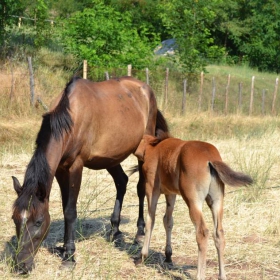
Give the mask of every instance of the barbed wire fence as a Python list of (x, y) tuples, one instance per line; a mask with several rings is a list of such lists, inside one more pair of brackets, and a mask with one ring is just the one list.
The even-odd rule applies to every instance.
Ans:
[(30, 99), (30, 106), (41, 105), (47, 112), (50, 101), (62, 91), (67, 81), (71, 76), (76, 75), (95, 81), (100, 81), (122, 76), (133, 76), (149, 84), (156, 94), (159, 105), (162, 110), (169, 110), (176, 114), (184, 114), (187, 112), (210, 112), (224, 115), (231, 114), (258, 115), (277, 115), (280, 107), (280, 101), (278, 95), (278, 90), (279, 78), (275, 76), (275, 79), (256, 76), (252, 76), (250, 80), (243, 80), (230, 74), (215, 76), (202, 72), (198, 74), (189, 73), (184, 74), (171, 70), (167, 68), (162, 70), (150, 70), (146, 68), (142, 70), (133, 69), (133, 65), (127, 65), (127, 67), (110, 69), (106, 70), (105, 67), (88, 66), (87, 61), (78, 62), (70, 65), (66, 75), (62, 70), (56, 70), (56, 75), (50, 75), (48, 71), (53, 71), (41, 67), (37, 63), (33, 64), (30, 56), (26, 63), (26, 68), (19, 67), (16, 61), (8, 60), (0, 69), (0, 81), (2, 85), (0, 89), (0, 95), (5, 95), (11, 100), (17, 96), (23, 96)]

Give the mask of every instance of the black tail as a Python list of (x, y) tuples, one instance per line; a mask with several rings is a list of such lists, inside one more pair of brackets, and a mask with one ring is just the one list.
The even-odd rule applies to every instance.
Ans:
[(169, 130), (167, 122), (162, 114), (158, 108), (157, 112), (156, 123), (156, 131), (159, 130), (161, 130), (165, 132), (169, 132)]
[(128, 176), (129, 177), (135, 173), (139, 171), (139, 165), (134, 165), (136, 166), (133, 166), (127, 170), (126, 171), (126, 172)]

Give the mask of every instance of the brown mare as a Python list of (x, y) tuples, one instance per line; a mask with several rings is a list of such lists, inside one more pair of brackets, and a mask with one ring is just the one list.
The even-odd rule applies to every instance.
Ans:
[[(119, 230), (120, 214), (128, 180), (120, 164), (126, 158), (136, 150), (144, 134), (155, 135), (155, 129), (160, 128), (169, 131), (164, 118), (158, 110), (154, 94), (150, 87), (144, 83), (131, 77), (124, 77), (102, 82), (93, 82), (79, 78), (75, 78), (70, 81), (56, 101), (52, 109), (43, 118), (36, 142), (36, 148), (27, 168), (22, 187), (17, 179), (13, 177), (14, 188), (18, 196), (14, 203), (13, 215), (18, 239), (18, 248), (15, 260), (18, 273), (26, 273), (32, 270), (34, 263), (34, 257), (42, 241), (47, 236), (50, 224), (49, 205), (49, 200), (51, 188), (54, 177), (58, 180), (62, 196), (62, 204), (65, 226), (63, 253), (63, 264), (70, 266), (74, 265), (75, 239), (75, 222), (77, 215), (76, 205), (81, 183), (83, 166), (92, 169), (106, 169), (113, 178), (117, 191), (115, 204), (111, 220), (112, 229), (111, 233), (114, 239), (121, 233)], [(145, 192), (143, 174), (139, 171), (139, 181), (137, 185), (137, 191), (139, 199), (139, 214), (137, 224), (138, 229), (136, 239), (144, 235), (144, 224), (143, 212)]]
[[(236, 186), (247, 185), (252, 183), (252, 179), (245, 174), (234, 171), (222, 161), (221, 157), (217, 149), (209, 143), (197, 141), (183, 141), (179, 139), (169, 137), (168, 133), (160, 132), (158, 138), (151, 136), (144, 136), (135, 154), (139, 159), (144, 161), (142, 168), (143, 173), (146, 180), (146, 194), (148, 205), (148, 213), (146, 221), (144, 244), (141, 253), (141, 257), (142, 261), (147, 258), (152, 230), (154, 225), (156, 208), (158, 199), (161, 193), (165, 194), (166, 200), (166, 212), (163, 220), (166, 233), (166, 242), (165, 253), (167, 262), (171, 262), (172, 249), (171, 246), (171, 232), (173, 225), (172, 213), (174, 208), (176, 195), (181, 194), (189, 209), (189, 215), (195, 227), (198, 247), (198, 256), (197, 279), (205, 279), (206, 261), (206, 255), (208, 239), (208, 231), (202, 215), (202, 207), (205, 200), (211, 210), (214, 224), (214, 239), (219, 261), (219, 279), (226, 279), (224, 267), (224, 250), (225, 244), (222, 224), (223, 208), (223, 201), (225, 184)], [(138, 166), (132, 172), (136, 171)]]

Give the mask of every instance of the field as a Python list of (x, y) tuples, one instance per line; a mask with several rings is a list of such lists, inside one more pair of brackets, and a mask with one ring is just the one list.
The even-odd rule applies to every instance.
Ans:
[[(227, 279), (280, 279), (280, 210), (279, 206), (280, 188), (279, 170), (280, 166), (280, 120), (278, 116), (246, 116), (239, 114), (224, 115), (207, 112), (188, 112), (184, 115), (177, 114), (169, 107), (164, 113), (173, 135), (186, 140), (197, 139), (210, 142), (218, 148), (224, 161), (234, 169), (251, 175), (255, 181), (251, 187), (233, 188), (226, 186), (223, 223), (226, 241), (225, 259)], [(197, 248), (194, 228), (189, 218), (188, 209), (182, 198), (178, 196), (174, 214), (174, 225), (172, 237), (173, 247), (173, 266), (166, 266), (164, 262), (165, 232), (162, 221), (165, 209), (164, 196), (161, 197), (157, 209), (156, 222), (152, 237), (149, 257), (145, 264), (135, 266), (135, 261), (139, 255), (141, 248), (134, 244), (138, 207), (138, 202), (136, 190), (137, 174), (131, 175), (123, 206), (120, 229), (123, 233), (123, 239), (116, 244), (108, 241), (108, 234), (110, 227), (110, 217), (114, 203), (115, 191), (113, 181), (107, 172), (84, 169), (82, 185), (78, 203), (78, 211), (76, 253), (76, 268), (72, 271), (60, 270), (61, 259), (53, 253), (53, 247), (62, 245), (64, 226), (59, 188), (55, 180), (53, 184), (50, 200), (50, 212), (52, 221), (49, 234), (36, 255), (35, 261), (36, 267), (27, 278), (32, 280), (59, 279), (195, 279), (197, 264)], [(32, 155), (36, 134), (40, 127), (42, 108), (28, 109), (28, 100), (19, 104), (16, 97), (11, 108), (1, 105), (0, 122), (0, 279), (17, 279), (26, 278), (12, 274), (11, 254), (16, 241), (14, 224), (11, 218), (13, 203), (16, 198), (11, 176), (16, 176), (22, 184), (26, 167)], [(207, 258), (206, 280), (217, 279), (218, 275), (217, 255), (212, 236), (210, 236)], [(213, 230), (212, 217), (205, 203), (204, 212), (205, 218), (211, 232)], [(136, 164), (135, 156), (131, 156), (123, 162), (124, 171)], [(0, 94), (2, 102), (6, 97)]]
[[(138, 206), (136, 191), (137, 173), (131, 176), (123, 207), (121, 227), (124, 236), (121, 243), (115, 244), (108, 242), (107, 233), (110, 227), (109, 221), (114, 201), (115, 191), (112, 179), (105, 171), (92, 171), (85, 168), (78, 206), (76, 268), (72, 271), (60, 270), (60, 258), (52, 253), (51, 247), (62, 245), (63, 237), (63, 220), (59, 190), (56, 181), (53, 185), (50, 202), (50, 210), (52, 221), (49, 235), (42, 245), (36, 257), (36, 269), (30, 274), (29, 279), (96, 279), (194, 279), (196, 272), (197, 248), (193, 226), (190, 221), (185, 203), (178, 196), (174, 214), (173, 245), (173, 266), (165, 267), (164, 260), (165, 233), (162, 221), (165, 208), (164, 197), (161, 197), (157, 210), (156, 223), (153, 233), (150, 250), (150, 256), (145, 265), (135, 266), (134, 262), (141, 249), (132, 243), (136, 230)], [(247, 118), (235, 116), (227, 117), (209, 117), (205, 115), (190, 115), (180, 119), (172, 118), (167, 114), (173, 135), (185, 139), (197, 138), (208, 141), (217, 146), (225, 162), (229, 163), (235, 169), (250, 174), (255, 180), (254, 185), (248, 188), (244, 187), (239, 189), (226, 188), (224, 215), (224, 227), (226, 239), (226, 268), (228, 279), (280, 279), (280, 218), (279, 201), (280, 189), (278, 172), (280, 165), (279, 118)], [(17, 176), (22, 183), (26, 166), (30, 160), (32, 148), (26, 147), (23, 151), (9, 149), (1, 154), (0, 163), (0, 205), (1, 213), (0, 242), (1, 250), (0, 279), (18, 279), (10, 271), (12, 245), (15, 239), (14, 225), (11, 217), (13, 201), (17, 198), (12, 186), (11, 176)], [(217, 256), (211, 236), (209, 242), (207, 268), (207, 279), (217, 279)], [(17, 120), (17, 127), (32, 127), (30, 138), (34, 137), (40, 121)], [(211, 231), (212, 225), (210, 211), (205, 206), (204, 211), (206, 220)], [(123, 164), (125, 170), (136, 163), (135, 159), (132, 155)]]

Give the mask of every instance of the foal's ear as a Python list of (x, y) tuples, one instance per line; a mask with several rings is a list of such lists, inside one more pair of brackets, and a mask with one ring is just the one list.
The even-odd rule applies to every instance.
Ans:
[(22, 188), (17, 178), (13, 176), (12, 176), (14, 188), (16, 192), (18, 195), (19, 196), (22, 190)]
[(137, 160), (144, 161), (144, 158), (147, 142), (145, 139), (142, 139), (138, 147), (134, 153), (134, 155), (139, 159)]

